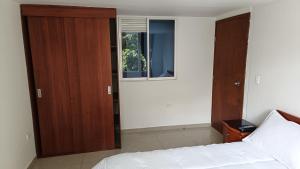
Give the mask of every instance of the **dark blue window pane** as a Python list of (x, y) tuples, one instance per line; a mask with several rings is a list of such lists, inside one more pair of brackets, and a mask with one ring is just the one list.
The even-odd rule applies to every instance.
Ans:
[(150, 77), (174, 77), (174, 41), (175, 21), (173, 20), (150, 20), (149, 23), (150, 49), (149, 54), (150, 52)]
[(130, 78), (147, 77), (147, 33), (145, 32), (123, 32), (122, 35), (122, 70), (123, 78)]

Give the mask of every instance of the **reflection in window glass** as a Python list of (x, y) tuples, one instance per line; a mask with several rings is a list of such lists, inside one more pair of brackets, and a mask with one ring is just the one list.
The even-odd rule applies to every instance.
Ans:
[(147, 33), (145, 32), (123, 32), (122, 35), (122, 66), (123, 78), (132, 78), (143, 77), (147, 77)]
[(174, 77), (174, 37), (175, 21), (173, 20), (149, 20), (149, 36), (150, 40), (149, 42), (150, 47), (149, 51), (150, 59), (150, 77)]

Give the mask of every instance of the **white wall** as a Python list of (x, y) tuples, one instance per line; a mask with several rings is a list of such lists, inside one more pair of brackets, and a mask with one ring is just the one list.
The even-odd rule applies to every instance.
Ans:
[[(26, 72), (24, 50), (22, 38), (20, 15), (19, 5), (11, 0), (1, 0), (0, 3), (0, 59), (0, 124), (0, 169), (25, 169), (35, 156), (33, 132), (30, 103)], [(27, 141), (25, 136), (27, 133), (30, 137), (28, 141)]]
[[(299, 100), (300, 92), (300, 0), (280, 0), (268, 5), (254, 7), (252, 13), (248, 59), (248, 90), (245, 90), (248, 94), (246, 106), (247, 113), (246, 115), (248, 120), (256, 123), (260, 123), (266, 115), (266, 113), (272, 109), (282, 109), (294, 114), (300, 116), (300, 104)], [(257, 85), (255, 82), (255, 78), (257, 75), (261, 75), (261, 84)]]
[(211, 98), (212, 88), (213, 54), (214, 44), (215, 18), (182, 17), (178, 17), (176, 31), (177, 49), (177, 80), (155, 81), (120, 81), (121, 120), (122, 129), (126, 129), (152, 127), (162, 126), (183, 125), (206, 123), (210, 123), (211, 115)]

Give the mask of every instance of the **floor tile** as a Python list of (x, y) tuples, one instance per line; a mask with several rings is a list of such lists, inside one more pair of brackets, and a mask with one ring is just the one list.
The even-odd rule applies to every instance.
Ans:
[(166, 131), (162, 131), (158, 133), (158, 139), (159, 141), (162, 145), (164, 149), (175, 148), (179, 147), (194, 146), (195, 144), (192, 140), (184, 135), (185, 130), (179, 129), (181, 130)]
[(124, 132), (122, 134), (122, 149), (103, 151), (71, 155), (46, 158), (39, 159), (34, 161), (30, 169), (90, 169), (94, 166), (104, 158), (121, 153), (130, 152), (149, 151), (153, 150), (174, 148), (181, 147), (203, 145), (218, 143), (222, 143), (222, 135), (212, 128), (210, 127), (199, 127), (201, 128), (178, 129), (174, 129), (158, 131), (132, 132), (128, 133)]
[(159, 142), (157, 136), (156, 132), (148, 132), (148, 131), (146, 132), (130, 133), (126, 134), (122, 134), (122, 147), (121, 151), (124, 152), (131, 152), (144, 151), (148, 151), (155, 150), (163, 148), (162, 147)]
[(81, 163), (82, 168), (90, 168), (88, 167), (92, 168), (92, 166), (94, 166), (98, 163), (104, 158), (121, 153), (121, 151), (119, 150), (109, 150), (107, 151), (102, 151), (87, 153), (82, 154), (83, 159), (82, 160), (82, 165)]
[(71, 155), (61, 156), (46, 158), (42, 158), (34, 161), (33, 169), (69, 169), (71, 165), (74, 168), (80, 168), (82, 162), (82, 158), (83, 159), (81, 154), (74, 154), (76, 155)]

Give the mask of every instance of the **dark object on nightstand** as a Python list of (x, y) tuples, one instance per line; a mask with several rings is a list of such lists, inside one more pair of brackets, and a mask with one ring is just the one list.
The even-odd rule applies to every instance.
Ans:
[(225, 143), (240, 141), (247, 136), (256, 129), (256, 126), (253, 124), (245, 120), (230, 120), (226, 121), (223, 121), (223, 130), (224, 142), (227, 142)]

